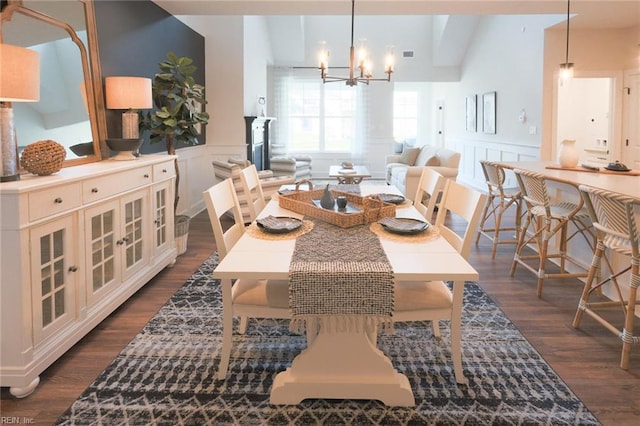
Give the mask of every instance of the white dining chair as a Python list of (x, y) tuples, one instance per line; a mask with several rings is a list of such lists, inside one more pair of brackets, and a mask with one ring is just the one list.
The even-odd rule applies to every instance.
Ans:
[[(221, 280), (222, 287), (223, 323), (223, 333), (221, 357), (217, 375), (218, 379), (225, 379), (229, 363), (232, 343), (233, 329), (233, 317), (241, 317), (238, 333), (243, 334), (246, 330), (248, 318), (289, 318), (288, 280), (240, 279), (233, 281), (229, 279)], [(220, 262), (243, 234), (245, 230), (239, 203), (232, 180), (228, 178), (204, 191), (203, 195), (213, 231)], [(231, 210), (234, 222), (230, 227), (224, 226), (221, 220), (224, 213)]]
[(241, 170), (240, 177), (242, 188), (242, 193), (248, 206), (250, 219), (251, 221), (255, 221), (258, 215), (264, 208), (266, 204), (264, 195), (257, 169), (254, 163)]
[[(393, 318), (393, 322), (416, 321), (428, 320), (432, 322), (432, 329), (435, 336), (440, 337), (439, 320), (461, 321), (461, 317), (453, 317), (461, 314), (462, 306), (462, 294), (455, 298), (452, 291), (444, 281), (417, 281), (415, 282), (397, 282), (395, 286), (395, 304)], [(464, 258), (468, 259), (471, 247), (487, 196), (480, 192), (451, 180), (447, 180), (443, 191), (436, 218), (435, 225), (441, 234)], [(462, 232), (458, 227), (454, 229), (446, 225), (445, 221), (448, 215), (454, 215), (467, 223)], [(457, 352), (453, 348), (456, 344), (459, 348), (460, 342), (454, 342), (452, 337), (452, 355)], [(462, 377), (455, 377), (459, 383), (464, 381)], [(462, 361), (454, 359), (454, 363)]]

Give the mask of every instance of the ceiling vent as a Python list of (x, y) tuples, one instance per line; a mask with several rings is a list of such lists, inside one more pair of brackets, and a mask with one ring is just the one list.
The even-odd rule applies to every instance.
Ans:
[(414, 51), (403, 51), (402, 53), (402, 57), (405, 58), (413, 58), (414, 56)]

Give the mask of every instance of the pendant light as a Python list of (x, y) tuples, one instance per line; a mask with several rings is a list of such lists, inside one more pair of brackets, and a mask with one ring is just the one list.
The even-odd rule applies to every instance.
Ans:
[(566, 30), (566, 39), (565, 62), (560, 65), (560, 76), (562, 80), (567, 80), (573, 77), (574, 64), (569, 61), (569, 50), (570, 22), (570, 0), (567, 0), (567, 7)]

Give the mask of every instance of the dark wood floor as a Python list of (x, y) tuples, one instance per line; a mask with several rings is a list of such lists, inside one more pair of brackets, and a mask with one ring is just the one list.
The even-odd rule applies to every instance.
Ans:
[[(576, 280), (548, 281), (541, 299), (536, 298), (535, 278), (530, 274), (520, 270), (513, 279), (509, 275), (509, 268), (513, 254), (513, 246), (501, 246), (495, 259), (491, 260), (489, 240), (482, 239), (479, 246), (473, 246), (470, 260), (480, 274), (482, 286), (546, 360), (604, 425), (640, 425), (640, 346), (633, 349), (630, 368), (627, 372), (618, 367), (621, 346), (620, 340), (586, 317), (580, 330), (572, 329), (571, 323), (582, 285)], [(0, 416), (32, 420), (37, 424), (51, 424), (60, 416), (197, 268), (215, 249), (211, 229), (205, 212), (192, 219), (187, 252), (179, 258), (175, 266), (164, 270), (135, 295), (41, 375), (41, 384), (31, 396), (19, 400), (10, 396), (8, 389), (2, 388)]]

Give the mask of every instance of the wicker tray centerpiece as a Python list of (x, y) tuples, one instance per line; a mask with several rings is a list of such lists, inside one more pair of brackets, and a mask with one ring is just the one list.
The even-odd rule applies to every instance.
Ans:
[[(354, 212), (342, 212), (338, 210), (326, 209), (316, 205), (312, 200), (319, 200), (324, 193), (324, 189), (311, 189), (307, 191), (301, 191), (297, 190), (286, 194), (279, 195), (279, 206), (286, 209), (302, 214), (313, 217), (338, 226), (344, 228), (371, 223), (385, 217), (394, 217), (396, 212), (396, 205), (384, 202), (376, 196), (361, 196), (356, 194), (335, 190), (331, 190), (334, 197), (341, 196), (345, 196), (349, 204), (360, 211)], [(306, 182), (301, 180), (296, 186), (296, 190), (299, 185)]]

